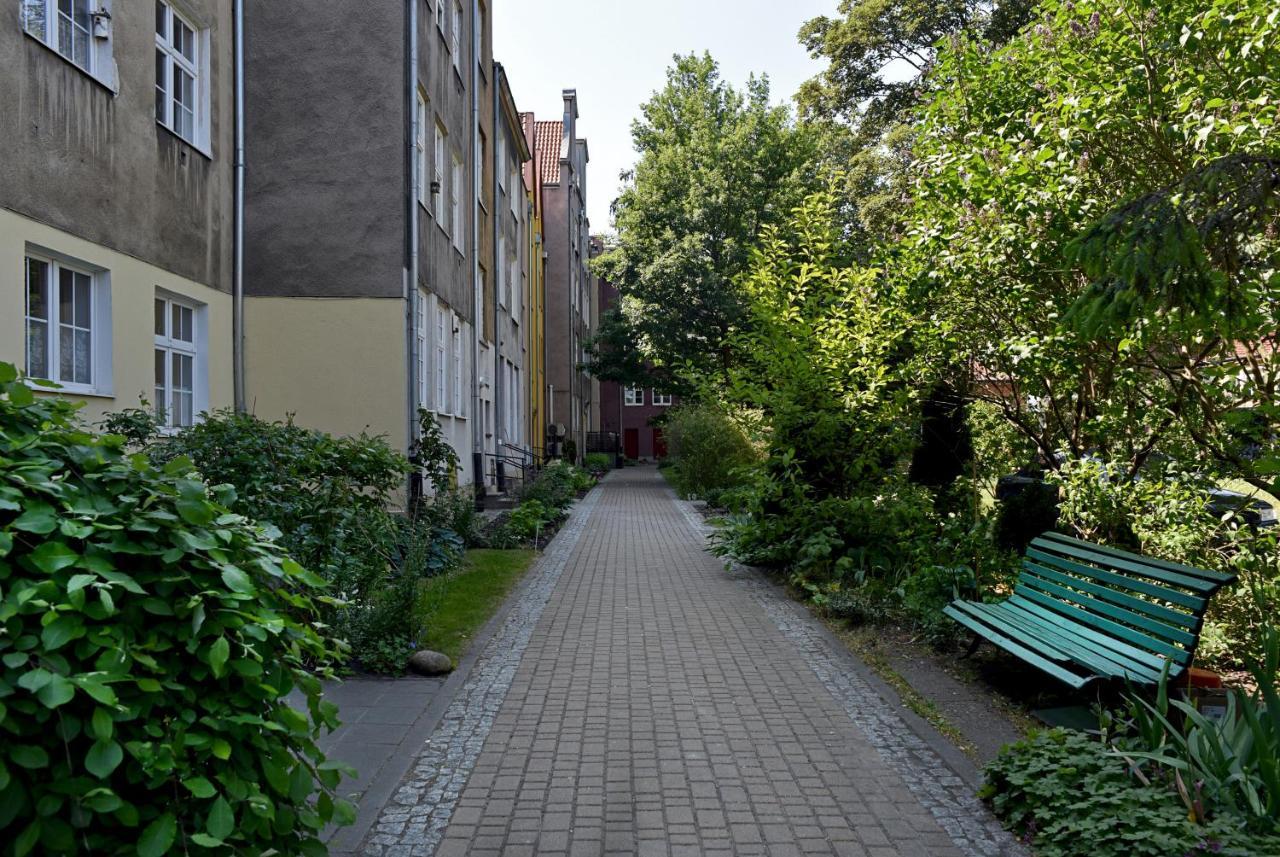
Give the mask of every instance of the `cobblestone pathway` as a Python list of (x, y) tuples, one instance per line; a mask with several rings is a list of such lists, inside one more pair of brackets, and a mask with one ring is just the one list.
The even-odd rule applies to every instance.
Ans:
[(1022, 853), (944, 763), (853, 670), (806, 613), (748, 571), (726, 572), (723, 563), (706, 553), (703, 524), (651, 468), (618, 471), (578, 506), (409, 773), (358, 853), (380, 855), (715, 855), (1013, 855)]

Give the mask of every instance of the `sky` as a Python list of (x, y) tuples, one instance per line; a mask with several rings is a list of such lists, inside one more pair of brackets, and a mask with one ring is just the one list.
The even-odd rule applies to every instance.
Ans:
[(494, 0), (494, 56), (505, 68), (518, 108), (550, 121), (562, 118), (562, 89), (576, 88), (579, 106), (579, 135), (587, 139), (590, 158), (587, 174), (588, 212), (593, 233), (610, 230), (609, 206), (619, 192), (619, 174), (635, 163), (629, 128), (642, 103), (663, 85), (673, 54), (708, 51), (720, 64), (723, 78), (739, 88), (751, 73), (768, 73), (774, 102), (789, 100), (803, 81), (821, 70), (823, 64), (810, 58), (796, 37), (801, 25), (813, 16), (836, 14), (837, 0), (632, 0)]

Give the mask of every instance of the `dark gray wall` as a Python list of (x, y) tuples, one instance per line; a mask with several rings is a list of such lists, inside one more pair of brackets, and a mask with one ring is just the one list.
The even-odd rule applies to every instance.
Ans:
[(388, 2), (351, 4), (311, 0), (290, 3), (257, 0), (246, 4), (246, 103), (247, 194), (245, 280), (247, 294), (261, 296), (353, 297), (400, 297), (403, 291), (405, 225), (404, 3)]
[[(474, 55), (470, 1), (464, 3), (461, 70), (455, 72), (447, 29), (443, 34), (435, 24), (435, 4), (445, 3), (447, 25), (452, 26), (451, 0), (429, 0), (419, 6), (419, 85), (427, 95), (426, 174), (429, 184), (434, 168), (433, 122), (438, 118), (448, 131), (449, 148), (461, 156), (465, 186), (462, 192), (463, 254), (454, 249), (452, 239), (436, 222), (429, 192), (425, 196), (427, 204), (419, 209), (419, 283), (438, 295), (469, 323), (474, 323), (471, 248), (475, 207), (471, 185), (474, 157), (471, 147), (472, 110), (470, 70)], [(451, 165), (447, 152), (443, 172), (447, 178)], [(443, 201), (447, 211), (447, 195)]]
[(112, 10), (113, 55), (119, 73), (117, 95), (21, 30), (18, 2), (0, 4), (0, 205), (93, 242), (121, 251), (174, 273), (228, 292), (231, 286), (233, 116), (231, 51), (232, 29), (230, 0), (192, 0), (186, 4), (198, 25), (210, 27), (212, 85), (211, 160), (155, 122), (154, 101), (154, 5), (132, 1), (114, 3)]

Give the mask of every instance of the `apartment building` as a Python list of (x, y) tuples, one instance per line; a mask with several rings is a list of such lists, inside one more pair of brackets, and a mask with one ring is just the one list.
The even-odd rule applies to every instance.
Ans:
[(586, 171), (589, 160), (587, 141), (577, 135), (578, 106), (576, 90), (563, 90), (563, 115), (559, 121), (537, 121), (535, 141), (543, 188), (543, 221), (546, 252), (546, 369), (548, 388), (548, 423), (562, 428), (579, 455), (586, 450), (586, 432), (593, 424), (592, 380), (584, 368), (586, 361), (585, 347), (591, 335), (594, 297), (589, 267), (589, 222), (586, 215)]
[(526, 438), (535, 457), (541, 458), (545, 451), (547, 414), (546, 341), (545, 337), (546, 311), (545, 269), (547, 256), (543, 228), (543, 192), (539, 159), (536, 150), (536, 120), (533, 113), (521, 113), (520, 118), (527, 149), (532, 157), (523, 164), (522, 170), (528, 201), (528, 217), (526, 221), (526, 242), (529, 261), (526, 300), (525, 351), (526, 367)]
[(230, 0), (136, 3), (119, 0), (24, 0), (0, 5), (0, 184), (0, 359), (59, 385), (65, 395), (83, 403), (86, 420), (147, 401), (170, 427), (188, 426), (203, 410), (233, 405), (233, 286), (235, 103), (233, 8)]
[(481, 224), (478, 219), (485, 178), (480, 105), (489, 29), (482, 5), (472, 0), (428, 0), (422, 3), (363, 5), (358, 16), (343, 4), (310, 4), (302, 28), (293, 4), (250, 4), (246, 24), (247, 191), (245, 285), (246, 404), (264, 417), (292, 414), (298, 423), (342, 435), (364, 431), (385, 435), (394, 446), (406, 450), (416, 435), (419, 407), (433, 413), (460, 459), (459, 482), (470, 483), (479, 476), (482, 429), (475, 415), (492, 402), (475, 377), (479, 342), (492, 341), (483, 327), (486, 295)]

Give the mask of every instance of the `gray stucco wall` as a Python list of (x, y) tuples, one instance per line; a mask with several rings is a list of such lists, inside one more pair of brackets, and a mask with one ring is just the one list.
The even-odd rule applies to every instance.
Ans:
[(0, 89), (0, 206), (226, 292), (231, 288), (233, 108), (231, 0), (190, 0), (184, 6), (198, 26), (210, 29), (211, 113), (210, 121), (211, 159), (158, 124), (155, 118), (155, 29), (154, 4), (116, 1), (111, 8), (113, 55), (118, 71), (118, 95), (21, 30), (18, 2), (0, 3), (0, 62), (4, 84)]
[(385, 2), (352, 5), (312, 0), (302, 3), (254, 2), (246, 4), (246, 293), (254, 296), (397, 297), (402, 296), (405, 236), (404, 4)]

